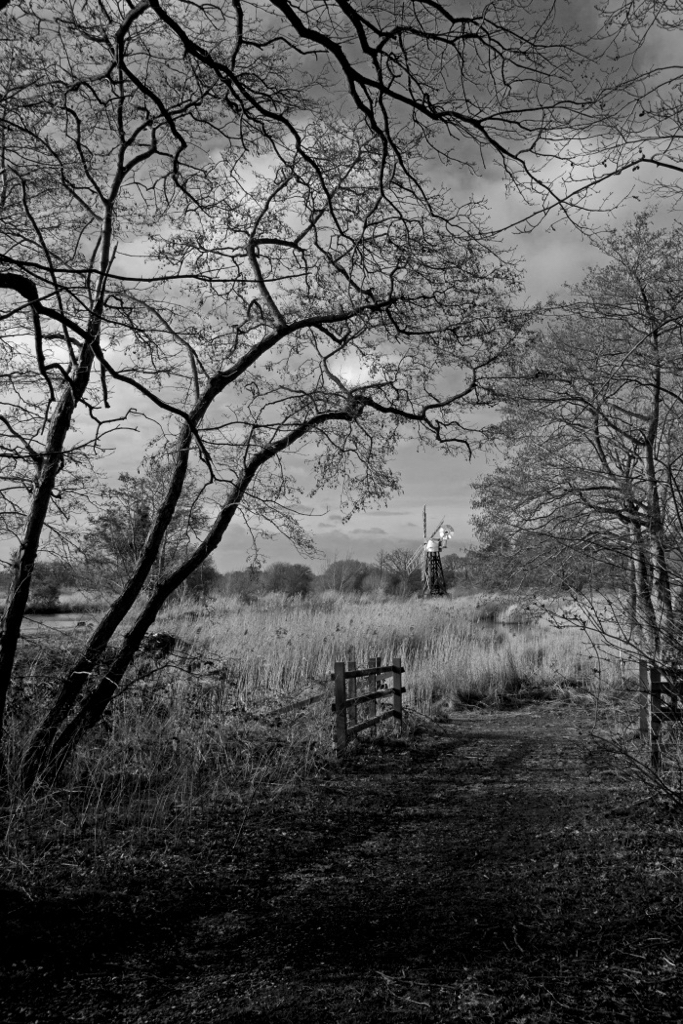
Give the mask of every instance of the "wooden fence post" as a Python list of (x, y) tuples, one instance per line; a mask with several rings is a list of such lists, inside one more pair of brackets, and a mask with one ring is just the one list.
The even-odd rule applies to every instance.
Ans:
[(347, 744), (347, 723), (345, 701), (346, 703), (345, 666), (345, 662), (336, 662), (334, 671), (335, 685), (335, 700), (336, 722), (335, 734), (337, 754), (340, 754), (345, 748)]
[[(381, 658), (371, 658), (367, 669), (357, 669), (355, 661), (335, 663), (333, 676), (336, 697), (331, 709), (336, 713), (335, 730), (335, 743), (338, 756), (343, 752), (349, 741), (365, 730), (371, 730), (372, 735), (376, 735), (377, 724), (385, 720), (392, 719), (398, 723), (398, 734), (402, 734), (402, 676), (404, 671), (400, 658), (395, 658), (391, 665), (382, 666)], [(392, 708), (377, 712), (377, 702), (392, 694)], [(358, 722), (357, 706), (367, 703), (369, 714), (363, 714)], [(392, 688), (382, 682), (383, 675), (392, 675)], [(308, 698), (290, 707), (306, 706), (312, 699)], [(365, 692), (364, 679), (368, 679), (368, 688)], [(321, 699), (316, 696), (313, 700)]]
[[(368, 677), (368, 692), (376, 691), (381, 682), (381, 676), (377, 674), (370, 674)], [(368, 718), (374, 718), (377, 714), (377, 703), (375, 699), (368, 702)], [(381, 658), (372, 658), (368, 662), (369, 668), (376, 668), (381, 666)], [(377, 733), (377, 726), (372, 726), (369, 730), (370, 735), (375, 737)]]
[(392, 675), (393, 685), (393, 706), (394, 716), (398, 723), (397, 732), (399, 736), (402, 735), (402, 681), (401, 662), (401, 658), (394, 658), (392, 665), (395, 670)]
[[(348, 678), (347, 686), (348, 700), (356, 698), (357, 688), (357, 681), (355, 677)], [(354, 703), (348, 710), (348, 723), (351, 728), (357, 724), (357, 705)], [(348, 672), (352, 673), (356, 671), (356, 661), (348, 661)]]

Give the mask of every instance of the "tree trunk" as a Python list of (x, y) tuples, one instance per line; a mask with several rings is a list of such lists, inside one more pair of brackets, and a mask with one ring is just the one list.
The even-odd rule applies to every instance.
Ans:
[[(64, 729), (76, 705), (101, 664), (105, 652), (117, 629), (141, 593), (155, 560), (176, 507), (186, 475), (192, 436), (190, 425), (185, 425), (178, 440), (174, 470), (165, 498), (157, 513), (134, 571), (123, 590), (95, 629), (84, 651), (62, 680), (59, 694), (33, 738), (25, 759), (22, 772), (25, 785), (30, 786), (51, 760), (51, 752), (56, 738)], [(131, 655), (131, 660), (144, 635), (144, 631)], [(95, 724), (102, 712), (88, 724)], [(93, 697), (92, 692), (86, 703)]]
[(73, 381), (66, 384), (53, 412), (44, 452), (37, 475), (29, 512), (4, 612), (0, 634), (0, 744), (3, 736), (7, 696), (11, 685), (20, 632), (28, 600), (32, 576), (41, 537), (57, 477), (62, 467), (64, 446), (76, 406), (82, 397), (89, 381), (94, 355), (92, 344), (83, 345), (79, 367)]
[(642, 654), (656, 664), (660, 653), (660, 639), (652, 592), (652, 571), (649, 562), (649, 552), (646, 545), (641, 526), (637, 523), (632, 526), (632, 552), (638, 627), (643, 648)]
[[(331, 420), (350, 420), (359, 415), (359, 409), (352, 411), (321, 414), (305, 422), (271, 445), (261, 450), (250, 462), (232, 489), (206, 537), (184, 563), (161, 582), (150, 596), (134, 624), (128, 631), (116, 656), (106, 672), (85, 696), (79, 708), (71, 715), (96, 667), (94, 658), (103, 656), (103, 640), (115, 617), (110, 618), (106, 631), (98, 628), (98, 641), (92, 640), (85, 653), (64, 680), (59, 698), (33, 739), (22, 767), (22, 786), (26, 791), (39, 779), (50, 779), (60, 770), (84, 734), (97, 723), (114, 696), (141, 643), (165, 601), (216, 548), (237, 511), (250, 485), (263, 465), (317, 427)], [(146, 578), (140, 565), (135, 575), (138, 597)], [(188, 444), (178, 449), (178, 460), (187, 464)], [(125, 592), (130, 608), (135, 598), (127, 587)], [(153, 560), (146, 559), (147, 573)], [(170, 497), (168, 520), (172, 514)], [(115, 606), (124, 598), (122, 594)]]

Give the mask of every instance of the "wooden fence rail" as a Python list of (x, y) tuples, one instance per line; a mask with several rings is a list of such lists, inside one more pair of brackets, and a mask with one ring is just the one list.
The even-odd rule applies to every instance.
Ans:
[[(402, 733), (402, 695), (405, 691), (401, 678), (404, 671), (400, 658), (394, 658), (391, 665), (382, 666), (380, 658), (371, 659), (368, 669), (358, 669), (355, 662), (337, 662), (332, 677), (335, 687), (335, 699), (331, 709), (336, 713), (335, 736), (337, 755), (342, 753), (350, 740), (363, 730), (370, 729), (375, 733), (378, 723), (390, 718), (396, 719), (398, 732)], [(392, 708), (377, 714), (377, 699), (392, 697)], [(358, 722), (358, 707), (368, 703), (368, 717)], [(382, 675), (392, 675), (392, 686), (382, 686)], [(358, 683), (368, 679), (368, 691), (358, 693)]]
[[(369, 659), (369, 668), (359, 670), (354, 661), (335, 663), (335, 671), (329, 676), (334, 685), (334, 701), (331, 708), (335, 715), (335, 743), (338, 756), (342, 753), (350, 740), (363, 730), (370, 729), (375, 733), (377, 724), (389, 718), (396, 719), (399, 736), (402, 731), (403, 716), (402, 695), (406, 690), (401, 684), (401, 678), (405, 670), (402, 666), (400, 658), (394, 658), (391, 665), (382, 666), (380, 658)], [(329, 695), (324, 692), (303, 697), (287, 705), (275, 708), (268, 712), (268, 717), (279, 716), (295, 711), (304, 709), (326, 699)], [(392, 708), (377, 714), (377, 700), (392, 697)], [(358, 707), (368, 704), (368, 717), (358, 722)], [(386, 675), (392, 675), (391, 685), (383, 685), (381, 678)], [(359, 681), (362, 686), (365, 679), (369, 689), (359, 691)]]

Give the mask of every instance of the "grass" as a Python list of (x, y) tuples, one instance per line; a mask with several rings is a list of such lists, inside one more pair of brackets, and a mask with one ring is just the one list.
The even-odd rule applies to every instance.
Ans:
[[(494, 623), (481, 625), (481, 609), (500, 602), (500, 598), (392, 602), (342, 598), (332, 592), (309, 602), (272, 596), (247, 606), (229, 598), (204, 606), (176, 603), (159, 617), (157, 628), (183, 641), (167, 659), (141, 655), (106, 722), (91, 732), (62, 779), (60, 789), (45, 796), (12, 794), (5, 824), (5, 866), (30, 881), (61, 862), (54, 850), (68, 851), (67, 861), (82, 871), (100, 870), (150, 841), (157, 845), (191, 832), (195, 819), (218, 805), (246, 814), (256, 795), (274, 795), (322, 771), (333, 756), (332, 717), (327, 699), (301, 711), (280, 715), (277, 709), (303, 696), (330, 691), (329, 677), (335, 661), (403, 658), (407, 709), (444, 721), (455, 708), (512, 705), (535, 699), (589, 700), (598, 685), (607, 693), (623, 684), (621, 667), (613, 659), (599, 660), (578, 629), (559, 630), (532, 624), (517, 633)], [(8, 755), (15, 770), (32, 728), (49, 702), (61, 667), (80, 644), (79, 634), (48, 630), (25, 640), (18, 667), (20, 680), (13, 693)]]
[(336, 660), (353, 660), (362, 665), (375, 655), (387, 660), (399, 654), (406, 668), (410, 699), (423, 709), (443, 697), (457, 703), (464, 694), (478, 693), (480, 702), (493, 703), (527, 686), (547, 688), (555, 694), (560, 689), (590, 689), (594, 681), (595, 653), (577, 630), (558, 630), (531, 625), (516, 633), (497, 625), (479, 624), (479, 602), (470, 599), (393, 602), (354, 601), (330, 593), (313, 602), (271, 597), (249, 607), (228, 601), (217, 603), (198, 619), (192, 606), (175, 606), (159, 619), (159, 628), (181, 636), (200, 655), (215, 655), (230, 668), (228, 674), (235, 696), (248, 710), (290, 699), (312, 685), (324, 685)]

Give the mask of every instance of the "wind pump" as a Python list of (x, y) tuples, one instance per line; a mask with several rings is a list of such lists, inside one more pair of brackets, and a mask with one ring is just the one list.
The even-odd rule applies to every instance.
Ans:
[(428, 536), (427, 523), (427, 508), (423, 506), (423, 542), (416, 550), (410, 563), (410, 569), (414, 568), (421, 559), (422, 564), (423, 595), (426, 597), (446, 595), (447, 591), (441, 560), (441, 551), (445, 549), (454, 532), (452, 527), (444, 524), (443, 518), (436, 529)]

